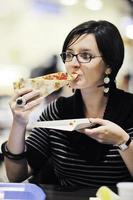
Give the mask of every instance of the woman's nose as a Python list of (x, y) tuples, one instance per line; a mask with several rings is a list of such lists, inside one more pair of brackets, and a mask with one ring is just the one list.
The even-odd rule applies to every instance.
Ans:
[(71, 62), (71, 64), (74, 68), (75, 67), (79, 68), (80, 66), (80, 64), (76, 56), (74, 56)]

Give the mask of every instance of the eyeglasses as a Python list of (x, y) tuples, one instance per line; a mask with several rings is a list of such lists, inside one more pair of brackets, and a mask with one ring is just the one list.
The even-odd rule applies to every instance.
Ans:
[(64, 63), (65, 62), (71, 62), (73, 59), (73, 57), (77, 57), (75, 58), (77, 59), (79, 63), (87, 63), (91, 62), (91, 60), (97, 57), (103, 57), (99, 55), (100, 56), (93, 56), (88, 53), (89, 52), (78, 53), (80, 54), (75, 54), (68, 52), (62, 52), (60, 55)]

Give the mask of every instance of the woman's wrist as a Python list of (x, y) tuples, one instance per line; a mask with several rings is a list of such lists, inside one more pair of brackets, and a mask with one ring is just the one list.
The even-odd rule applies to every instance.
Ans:
[(130, 136), (125, 132), (123, 133), (125, 134), (121, 134), (121, 136), (115, 145), (119, 145), (125, 143), (127, 140), (128, 142), (128, 140)]
[(24, 119), (20, 119), (20, 117), (17, 117), (17, 116), (13, 118), (13, 124), (16, 126), (26, 127), (28, 123), (28, 120)]
[(130, 144), (132, 141), (131, 137), (129, 137), (128, 140), (120, 144), (116, 145), (114, 145), (114, 147), (122, 151), (124, 151), (128, 149)]
[(18, 120), (13, 120), (12, 127), (13, 130), (19, 130), (20, 133), (20, 131), (23, 132), (26, 130), (26, 127), (28, 123), (25, 123)]

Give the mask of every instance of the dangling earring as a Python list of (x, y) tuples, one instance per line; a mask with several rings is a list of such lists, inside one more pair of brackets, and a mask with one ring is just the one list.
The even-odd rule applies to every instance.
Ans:
[[(104, 82), (104, 94), (105, 96), (108, 95), (109, 91), (110, 87), (109, 89), (110, 82), (110, 78), (109, 77), (110, 73), (110, 69), (109, 67), (105, 73)], [(108, 69), (109, 69), (109, 70), (108, 71)]]

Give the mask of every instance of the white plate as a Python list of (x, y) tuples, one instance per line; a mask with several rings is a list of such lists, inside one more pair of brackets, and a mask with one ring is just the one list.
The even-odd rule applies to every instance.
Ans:
[(78, 130), (83, 128), (87, 128), (88, 126), (88, 128), (93, 126), (95, 125), (91, 122), (90, 121), (88, 118), (82, 118), (80, 119), (75, 119), (63, 120), (47, 121), (40, 121), (30, 125), (31, 126), (27, 128), (29, 129), (36, 128), (36, 127), (45, 128), (53, 129), (64, 130), (69, 131)]

